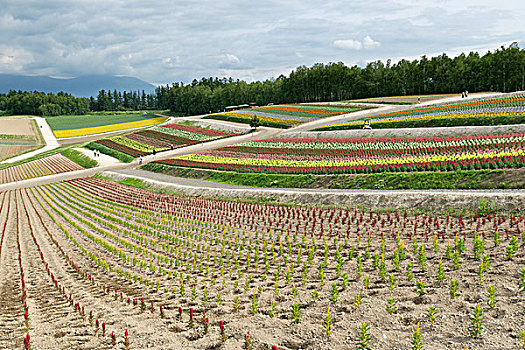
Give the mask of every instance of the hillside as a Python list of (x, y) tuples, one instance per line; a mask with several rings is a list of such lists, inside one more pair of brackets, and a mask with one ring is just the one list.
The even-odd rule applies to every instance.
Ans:
[(155, 89), (154, 85), (134, 77), (115, 76), (107, 75), (90, 75), (67, 79), (61, 79), (44, 76), (27, 76), (7, 74), (0, 74), (0, 93), (6, 93), (10, 90), (35, 91), (40, 91), (58, 93), (56, 92), (64, 91), (76, 96), (82, 97), (97, 96), (98, 91), (102, 89), (108, 90), (129, 91), (144, 90), (147, 92), (151, 92)]

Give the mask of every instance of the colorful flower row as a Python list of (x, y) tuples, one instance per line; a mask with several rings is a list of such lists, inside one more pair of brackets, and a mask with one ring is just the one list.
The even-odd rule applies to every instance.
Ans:
[[(521, 117), (525, 116), (525, 95), (519, 94), (514, 94), (506, 97), (487, 99), (479, 99), (474, 101), (440, 105), (434, 105), (399, 111), (374, 115), (370, 117), (372, 126), (376, 123), (397, 123), (401, 122), (440, 119), (477, 118), (490, 117), (499, 118), (512, 116)], [(351, 122), (328, 125), (315, 129), (319, 131), (327, 130), (351, 128), (362, 125), (362, 120), (351, 121)]]
[(492, 168), (506, 167), (510, 164), (521, 167), (525, 156), (525, 134), (510, 134), (508, 135), (450, 138), (430, 138), (399, 140), (381, 139), (273, 139), (250, 142), (202, 153), (182, 156), (161, 162), (168, 165), (248, 172), (292, 173), (317, 173), (362, 172), (368, 169), (396, 169), (410, 167), (415, 167), (419, 170), (427, 170), (433, 167), (440, 167), (435, 170), (450, 170), (450, 167), (468, 167), (472, 164), (485, 164)]
[(129, 129), (138, 128), (159, 124), (166, 121), (167, 117), (158, 117), (156, 118), (151, 118), (143, 120), (125, 123), (114, 124), (94, 127), (77, 129), (63, 130), (57, 130), (53, 131), (54, 135), (58, 138), (75, 137), (103, 133)]
[(205, 117), (211, 119), (229, 119), (236, 122), (245, 123), (249, 123), (256, 114), (263, 125), (282, 127), (287, 127), (325, 117), (349, 113), (362, 109), (361, 107), (338, 107), (317, 105), (313, 106), (307, 105), (277, 105), (260, 107), (232, 112), (213, 114)]
[(112, 149), (135, 157), (185, 146), (201, 142), (237, 135), (238, 134), (229, 133), (217, 130), (179, 124), (168, 124), (166, 125), (158, 126), (151, 129), (138, 131), (120, 136), (116, 136), (96, 141), (98, 143)]

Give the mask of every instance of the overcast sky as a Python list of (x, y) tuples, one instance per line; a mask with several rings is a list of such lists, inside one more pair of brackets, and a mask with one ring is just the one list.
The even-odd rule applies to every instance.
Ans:
[(134, 76), (152, 83), (161, 84), (177, 81), (187, 82), (203, 76), (229, 76), (250, 81), (285, 75), (298, 66), (341, 61), (348, 65), (360, 64), (379, 59), (418, 58), (422, 55), (433, 56), (444, 52), (453, 56), (463, 51), (478, 51), (482, 53), (516, 41), (525, 48), (525, 0), (406, 0), (326, 1), (266, 0), (251, 1), (233, 0), (78, 0), (0, 0), (0, 73), (70, 77), (91, 74), (105, 74)]

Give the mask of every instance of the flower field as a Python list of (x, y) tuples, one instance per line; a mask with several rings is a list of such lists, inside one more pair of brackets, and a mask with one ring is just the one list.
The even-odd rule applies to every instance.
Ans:
[(144, 127), (159, 124), (164, 122), (168, 119), (164, 116), (160, 116), (149, 114), (142, 114), (140, 115), (91, 115), (69, 116), (49, 117), (47, 120), (54, 134), (58, 138), (62, 138), (83, 136), (116, 131)]
[(174, 148), (182, 147), (198, 143), (237, 135), (237, 134), (199, 127), (180, 124), (164, 124), (166, 125), (156, 126), (147, 130), (143, 130), (130, 133), (120, 136), (115, 136), (103, 139), (93, 142), (88, 146), (89, 148), (98, 149), (102, 152), (110, 155), (114, 152), (119, 152), (135, 158), (144, 155), (151, 154), (154, 150), (158, 152)]
[[(373, 128), (419, 127), (467, 125), (484, 125), (507, 124), (525, 123), (525, 95), (521, 94), (512, 94), (504, 97), (485, 99), (476, 99), (449, 104), (433, 105), (394, 112), (374, 115), (370, 117)], [(325, 126), (315, 129), (319, 131), (353, 129), (361, 128), (363, 120), (361, 120), (344, 123)]]
[(516, 134), (459, 137), (411, 138), (357, 138), (335, 139), (309, 138), (287, 139), (281, 138), (253, 141), (206, 152), (181, 156), (158, 162), (169, 165), (241, 172), (282, 173), (308, 174), (367, 173), (391, 171), (451, 171), (461, 169), (482, 169), (517, 168), (525, 166), (525, 133)]
[(271, 127), (288, 128), (292, 126), (326, 117), (344, 114), (364, 109), (360, 107), (341, 107), (321, 105), (277, 105), (273, 106), (267, 106), (209, 115), (204, 118), (210, 119), (227, 120), (236, 122), (249, 124), (255, 114), (259, 118), (261, 125)]
[(0, 169), (0, 184), (7, 183), (29, 179), (48, 175), (85, 169), (84, 168), (60, 154), (50, 156), (23, 164), (10, 167), (4, 169)]
[(489, 213), (485, 216), (412, 215), (404, 211), (383, 212), (363, 209), (258, 204), (158, 194), (96, 178), (83, 178), (44, 186), (0, 193), (0, 258), (1, 322), (0, 347), (12, 349), (46, 348), (125, 349), (331, 349), (338, 348), (405, 349), (421, 343), (427, 349), (488, 349), (517, 349), (523, 340), (525, 273), (525, 222), (522, 216)]

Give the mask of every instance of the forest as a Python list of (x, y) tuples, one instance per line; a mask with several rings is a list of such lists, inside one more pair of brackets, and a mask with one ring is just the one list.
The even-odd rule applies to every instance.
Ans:
[(83, 114), (94, 111), (165, 110), (169, 109), (173, 114), (190, 115), (221, 111), (227, 106), (255, 102), (258, 106), (270, 103), (290, 103), (334, 101), (384, 96), (454, 93), (466, 90), (471, 92), (484, 91), (496, 91), (505, 92), (525, 90), (525, 50), (520, 48), (516, 42), (481, 55), (476, 52), (464, 53), (452, 58), (445, 54), (429, 58), (423, 56), (412, 61), (403, 59), (393, 64), (390, 59), (385, 62), (379, 60), (368, 63), (365, 67), (348, 66), (341, 62), (317, 63), (310, 67), (299, 66), (287, 76), (283, 75), (263, 81), (248, 82), (231, 78), (207, 78), (195, 79), (190, 83), (176, 82), (170, 85), (160, 86), (152, 93), (133, 91), (100, 91), (96, 97), (78, 98), (66, 93), (48, 94), (37, 92), (12, 91), (7, 94), (0, 94), (0, 110), (5, 114), (27, 114), (40, 115)]

